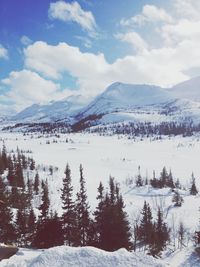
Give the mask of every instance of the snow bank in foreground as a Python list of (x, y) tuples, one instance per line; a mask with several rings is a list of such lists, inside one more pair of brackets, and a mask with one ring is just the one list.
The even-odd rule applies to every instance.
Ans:
[(34, 257), (30, 257), (30, 253), (26, 258), (27, 251), (19, 250), (18, 254), (14, 256), (7, 260), (2, 261), (0, 266), (13, 267), (69, 267), (131, 267), (147, 267), (145, 266), (154, 267), (162, 267), (163, 265), (159, 263), (153, 258), (142, 253), (131, 253), (124, 249), (119, 250), (114, 252), (107, 252), (96, 248), (90, 247), (75, 248), (71, 247), (64, 246), (60, 246), (41, 251), (39, 255), (33, 250)]

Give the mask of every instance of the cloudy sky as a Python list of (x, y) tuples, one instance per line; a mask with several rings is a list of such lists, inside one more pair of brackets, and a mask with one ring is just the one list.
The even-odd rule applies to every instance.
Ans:
[(35, 103), (43, 103), (53, 100), (58, 100), (73, 94), (83, 94), (87, 96), (95, 96), (104, 90), (107, 86), (116, 81), (141, 84), (145, 83), (159, 85), (167, 87), (200, 74), (200, 0), (194, 0), (89, 0), (64, 1), (44, 0), (0, 0), (0, 112), (18, 110)]

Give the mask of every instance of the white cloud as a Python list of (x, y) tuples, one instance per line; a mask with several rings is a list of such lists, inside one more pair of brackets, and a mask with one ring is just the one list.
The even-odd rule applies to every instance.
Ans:
[(141, 84), (146, 83), (154, 84), (164, 86), (169, 86), (189, 78), (185, 73), (187, 71), (191, 68), (200, 67), (200, 51), (198, 48), (198, 43), (191, 41), (182, 41), (172, 48), (173, 47), (165, 47), (157, 49), (149, 49), (143, 50), (135, 55), (130, 55), (120, 59), (117, 59), (113, 64), (109, 64), (106, 60), (103, 54), (82, 53), (77, 47), (72, 47), (65, 43), (61, 43), (55, 46), (49, 45), (44, 42), (37, 42), (30, 46), (25, 51), (25, 63), (27, 68), (31, 68), (50, 78), (58, 79), (66, 73), (68, 73), (76, 78), (81, 91), (87, 94), (94, 95), (101, 92), (107, 86), (111, 83), (117, 81), (128, 83), (137, 83)]
[(4, 101), (12, 101), (16, 110), (19, 110), (30, 105), (34, 103), (44, 103), (49, 101), (53, 99), (60, 99), (64, 97), (70, 93), (65, 91), (61, 92), (59, 85), (49, 80), (46, 80), (36, 73), (29, 70), (24, 69), (24, 70), (18, 72), (14, 71), (9, 74), (8, 78), (4, 79), (1, 81), (3, 85), (8, 87), (9, 91), (4, 95), (3, 94)]
[(0, 58), (2, 58), (7, 59), (8, 57), (8, 53), (7, 49), (5, 49), (0, 43)]
[[(80, 89), (77, 93), (82, 93), (88, 95), (95, 95), (103, 91), (107, 86), (113, 82), (120, 81), (126, 83), (135, 83), (142, 84), (146, 83), (164, 86), (170, 86), (182, 81), (190, 78), (189, 73), (191, 74), (193, 69), (200, 69), (200, 51), (199, 47), (200, 39), (200, 10), (194, 0), (172, 0), (173, 11), (169, 14), (163, 9), (153, 6), (147, 5), (143, 7), (142, 13), (134, 17), (130, 20), (124, 20), (122, 24), (130, 26), (136, 23), (143, 24), (143, 28), (140, 34), (128, 28), (129, 32), (116, 34), (115, 37), (121, 41), (129, 43), (135, 48), (133, 53), (124, 57), (116, 59), (112, 64), (108, 63), (103, 53), (84, 53), (77, 47), (68, 45), (67, 43), (60, 43), (56, 45), (50, 45), (45, 42), (39, 41), (27, 46), (24, 50), (25, 66), (28, 70), (24, 70), (20, 72), (13, 72), (2, 82), (11, 88), (9, 93), (5, 96), (16, 100), (18, 107), (31, 103), (60, 98), (71, 94), (71, 90), (60, 91), (59, 81), (65, 74), (69, 74), (75, 78)], [(159, 47), (153, 42), (149, 46), (146, 36), (152, 35), (154, 38), (155, 32)], [(154, 22), (153, 27), (149, 27), (148, 22)], [(83, 28), (89, 31), (95, 26)], [(46, 79), (57, 80), (54, 82)], [(62, 1), (58, 3), (68, 4)], [(34, 71), (41, 73), (37, 75)], [(197, 11), (199, 17), (195, 15)], [(189, 14), (194, 14), (190, 18)], [(65, 20), (65, 11), (63, 14)], [(88, 39), (81, 39), (85, 41)]]
[(33, 42), (28, 36), (24, 35), (23, 35), (20, 40), (23, 45), (25, 46), (29, 45)]
[(95, 91), (96, 92), (107, 84), (107, 78), (105, 78), (105, 73), (109, 67), (109, 65), (106, 61), (103, 54), (82, 53), (77, 47), (70, 46), (65, 43), (60, 43), (55, 46), (49, 45), (44, 42), (37, 42), (28, 47), (24, 50), (25, 56), (25, 63), (26, 67), (37, 71), (41, 73), (47, 77), (54, 79), (59, 79), (63, 73), (67, 72), (74, 77), (78, 78), (78, 83), (81, 88), (86, 90), (91, 93)]
[(186, 19), (182, 19), (173, 24), (167, 24), (162, 27), (161, 28), (160, 30), (161, 34), (167, 43), (167, 44), (172, 45), (175, 43), (182, 42), (180, 41), (187, 40), (192, 40), (198, 42), (200, 41), (200, 20), (198, 21), (193, 21)]
[(122, 19), (120, 23), (121, 23), (122, 26), (131, 26), (136, 24), (141, 25), (142, 25), (149, 22), (157, 23), (158, 22), (172, 22), (173, 20), (172, 18), (164, 9), (156, 7), (157, 6), (151, 5), (144, 5), (141, 14), (139, 14), (128, 19)]
[(83, 10), (79, 4), (78, 2), (66, 3), (66, 2), (61, 0), (61, 1), (56, 2), (50, 4), (49, 13), (49, 17), (52, 19), (56, 19), (61, 20), (65, 22), (69, 22), (70, 21), (75, 22), (81, 26), (82, 28), (90, 33), (90, 35), (95, 36), (96, 28), (96, 24), (95, 19), (92, 13), (93, 12)]
[(187, 18), (191, 20), (195, 20), (195, 19), (199, 20), (200, 8), (200, 1), (196, 0), (174, 0), (173, 2), (173, 6), (174, 6), (178, 15), (182, 18), (182, 17)]
[(142, 51), (148, 48), (148, 44), (145, 41), (137, 32), (131, 31), (132, 32), (122, 33), (124, 34), (120, 33), (115, 35), (116, 38), (124, 42), (130, 43), (135, 49), (135, 50), (140, 51)]

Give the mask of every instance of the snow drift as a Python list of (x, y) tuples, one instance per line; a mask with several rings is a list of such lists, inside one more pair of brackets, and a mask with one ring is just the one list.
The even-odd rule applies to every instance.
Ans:
[(5, 267), (5, 266), (10, 267), (51, 267), (49, 266), (56, 267), (114, 267), (114, 266), (121, 267), (144, 267), (149, 266), (160, 267), (164, 266), (158, 261), (153, 258), (142, 253), (131, 253), (124, 249), (119, 250), (114, 252), (108, 252), (92, 247), (84, 247), (78, 248), (63, 246), (51, 248), (43, 251), (41, 250), (35, 251), (34, 250), (31, 257), (31, 250), (25, 250), (21, 249), (16, 255), (7, 260), (3, 260), (0, 266)]

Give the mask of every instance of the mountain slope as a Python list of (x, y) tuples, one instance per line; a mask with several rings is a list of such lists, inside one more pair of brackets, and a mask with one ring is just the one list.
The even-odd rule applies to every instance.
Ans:
[(23, 122), (47, 122), (65, 120), (66, 122), (70, 122), (73, 118), (73, 115), (80, 110), (84, 106), (88, 103), (88, 99), (85, 98), (79, 95), (75, 96), (71, 96), (67, 98), (60, 101), (53, 101), (49, 103), (44, 105), (38, 104), (34, 104), (31, 106), (23, 110), (16, 115), (12, 117), (11, 116), (11, 120)]
[(184, 98), (189, 100), (196, 101), (200, 102), (200, 76), (199, 76), (183, 82), (176, 85), (170, 89), (168, 91), (174, 95), (175, 97), (180, 98)]
[(156, 86), (146, 85), (135, 85), (119, 83), (115, 83), (110, 86), (100, 95), (94, 100), (84, 109), (81, 112), (84, 117), (89, 115), (96, 114), (107, 114), (113, 112), (119, 111), (130, 110), (129, 111), (136, 108), (148, 106), (152, 105), (156, 105), (174, 100), (170, 93), (166, 92), (165, 90), (161, 88)]
[(55, 101), (45, 105), (35, 104), (12, 117), (12, 120), (19, 122), (57, 122), (59, 121), (71, 124), (83, 124), (87, 127), (93, 124), (99, 124), (116, 123), (125, 121), (138, 122), (150, 122), (158, 124), (162, 122), (175, 121), (181, 122), (187, 120), (192, 120), (196, 123), (200, 123), (200, 77), (198, 77), (179, 84), (170, 89), (165, 89), (157, 86), (149, 85), (139, 85), (125, 84), (117, 82), (109, 86), (103, 93), (98, 96), (91, 102), (82, 96), (72, 96), (60, 101)]

